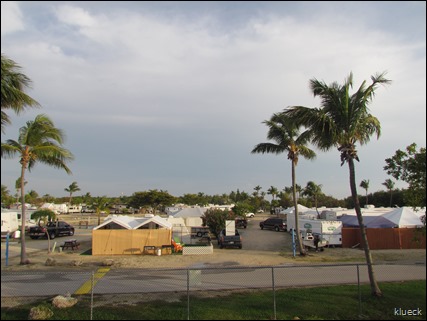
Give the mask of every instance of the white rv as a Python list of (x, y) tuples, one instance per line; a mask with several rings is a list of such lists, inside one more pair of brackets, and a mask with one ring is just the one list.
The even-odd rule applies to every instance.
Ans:
[(1, 238), (6, 237), (8, 231), (10, 236), (19, 229), (18, 216), (18, 212), (16, 211), (2, 211), (1, 214)]
[(82, 206), (80, 205), (69, 205), (68, 208), (68, 213), (81, 213), (82, 211)]
[[(342, 246), (342, 222), (338, 220), (309, 219), (303, 218), (299, 218), (299, 228), (302, 235), (303, 239), (307, 233), (317, 234), (321, 235), (321, 238), (327, 241), (329, 246)], [(288, 231), (292, 231), (295, 227), (295, 215), (287, 215), (287, 227)]]

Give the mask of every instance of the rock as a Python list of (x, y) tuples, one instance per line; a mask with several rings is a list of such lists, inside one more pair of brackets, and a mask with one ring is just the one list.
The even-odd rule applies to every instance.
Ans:
[(28, 318), (30, 320), (45, 320), (51, 318), (53, 315), (54, 314), (52, 310), (50, 310), (47, 306), (41, 305), (39, 305), (39, 306), (31, 308)]
[(79, 301), (75, 298), (69, 297), (60, 296), (60, 295), (53, 298), (52, 303), (52, 305), (58, 308), (68, 308), (73, 306)]
[(55, 266), (57, 262), (56, 261), (55, 259), (49, 258), (48, 258), (45, 263), (46, 266)]
[(72, 266), (81, 266), (83, 263), (83, 261), (81, 260), (73, 260), (71, 263)]
[(102, 264), (104, 266), (112, 266), (114, 264), (114, 260), (110, 259), (107, 259), (103, 261)]

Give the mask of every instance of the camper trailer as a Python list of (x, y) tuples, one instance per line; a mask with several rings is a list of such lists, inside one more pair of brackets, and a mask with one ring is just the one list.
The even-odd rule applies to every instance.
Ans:
[[(299, 228), (303, 239), (306, 237), (307, 233), (320, 234), (321, 238), (327, 241), (329, 246), (342, 246), (342, 222), (338, 220), (309, 219), (303, 218), (299, 218)], [(287, 226), (289, 232), (295, 229), (295, 215), (287, 215)]]
[(2, 210), (1, 215), (1, 238), (6, 237), (6, 236), (8, 232), (10, 236), (11, 235), (19, 229), (18, 218), (18, 212), (14, 211), (3, 212)]
[(68, 213), (81, 213), (82, 211), (82, 206), (80, 205), (69, 205), (68, 208)]

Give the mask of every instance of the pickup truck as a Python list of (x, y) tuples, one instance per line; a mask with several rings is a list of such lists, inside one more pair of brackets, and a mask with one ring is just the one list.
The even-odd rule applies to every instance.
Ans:
[(74, 235), (75, 230), (73, 226), (64, 221), (52, 221), (48, 222), (46, 226), (34, 226), (30, 227), (28, 234), (31, 239), (36, 239), (40, 237), (47, 237), (48, 232), (50, 239), (54, 239), (57, 236), (61, 236), (66, 235), (70, 236)]
[(242, 239), (240, 234), (236, 228), (235, 230), (235, 234), (233, 235), (226, 235), (225, 230), (224, 228), (220, 233), (219, 236), (218, 240), (218, 244), (221, 249), (225, 247), (237, 247), (242, 250)]

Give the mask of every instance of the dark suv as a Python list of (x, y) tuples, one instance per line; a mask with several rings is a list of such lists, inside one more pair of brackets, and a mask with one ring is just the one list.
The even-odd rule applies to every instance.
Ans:
[(261, 229), (273, 229), (276, 231), (285, 231), (287, 230), (287, 226), (285, 221), (283, 219), (279, 218), (269, 218), (264, 221), (261, 221), (259, 224)]
[(247, 226), (247, 220), (244, 218), (236, 218), (235, 221), (235, 227), (238, 228), (245, 228), (246, 230)]

